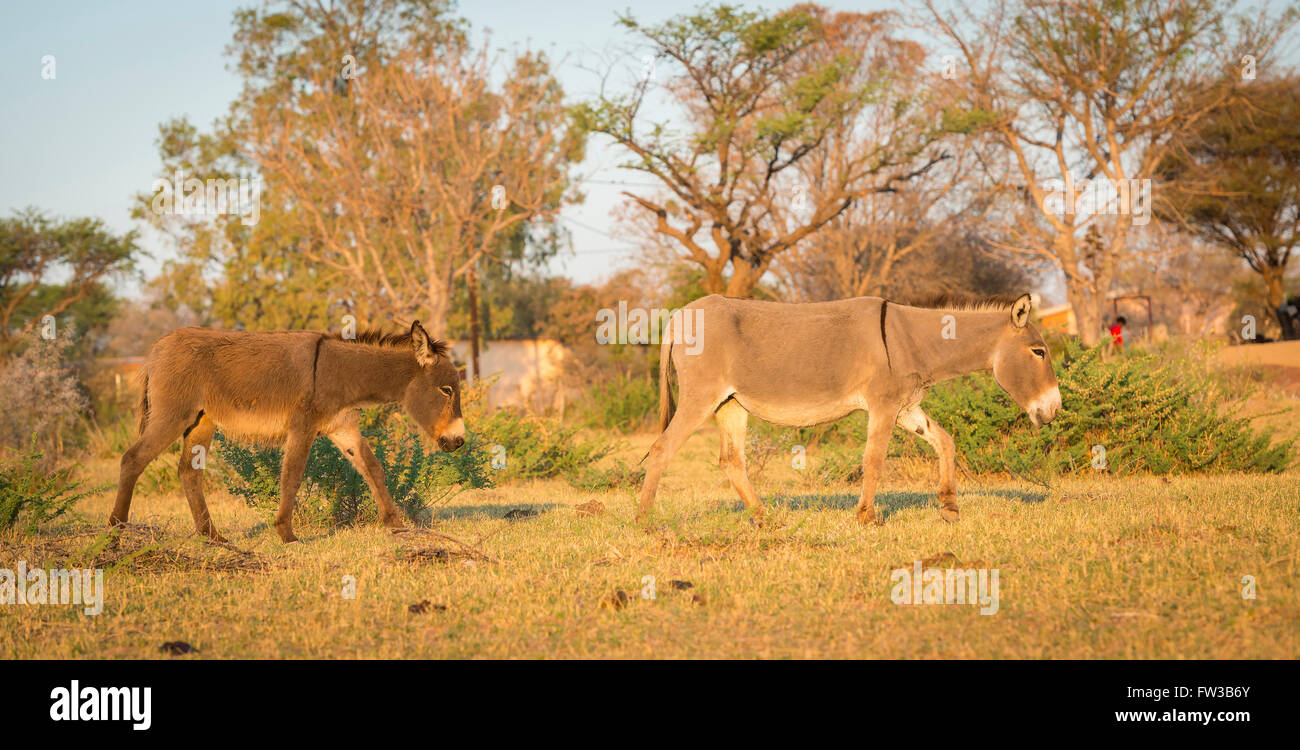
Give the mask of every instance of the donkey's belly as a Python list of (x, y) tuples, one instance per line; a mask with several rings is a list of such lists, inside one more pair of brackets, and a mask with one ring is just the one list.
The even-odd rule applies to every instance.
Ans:
[(865, 401), (857, 395), (832, 401), (810, 402), (783, 402), (771, 399), (756, 398), (737, 392), (734, 397), (739, 404), (752, 414), (766, 421), (785, 426), (804, 427), (835, 421), (857, 410), (865, 409)]
[(216, 425), (224, 434), (238, 439), (277, 444), (282, 443), (287, 433), (287, 415), (246, 410), (224, 409), (220, 408), (207, 412)]

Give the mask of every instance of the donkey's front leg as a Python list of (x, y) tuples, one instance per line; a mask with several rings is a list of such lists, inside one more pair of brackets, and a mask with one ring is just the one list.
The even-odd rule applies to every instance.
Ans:
[(858, 521), (863, 524), (879, 524), (874, 502), (875, 492), (883, 470), (888, 445), (898, 412), (898, 405), (869, 407), (868, 437), (863, 457), (862, 493), (856, 512)]
[(401, 516), (395, 507), (388, 490), (382, 466), (361, 434), (358, 424), (354, 421), (330, 434), (330, 438), (358, 472), (363, 476), (370, 488), (380, 513), (380, 521), (395, 532), (405, 529)]
[(287, 439), (283, 458), (281, 476), (281, 498), (274, 522), (276, 530), (283, 542), (288, 543), (298, 541), (292, 530), (292, 516), (297, 492), (301, 482), (306, 462), (313, 440), (312, 436), (304, 432), (291, 431)]

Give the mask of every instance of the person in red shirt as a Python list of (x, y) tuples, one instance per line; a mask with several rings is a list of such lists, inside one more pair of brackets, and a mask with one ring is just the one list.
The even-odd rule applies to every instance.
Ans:
[(1112, 344), (1115, 351), (1122, 353), (1124, 345), (1124, 332), (1127, 321), (1125, 317), (1119, 315), (1114, 324), (1110, 326), (1109, 331), (1112, 338)]

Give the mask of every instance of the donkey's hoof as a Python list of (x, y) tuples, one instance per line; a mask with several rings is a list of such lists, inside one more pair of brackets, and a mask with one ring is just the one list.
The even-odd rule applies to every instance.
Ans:
[(957, 508), (945, 508), (940, 509), (941, 518), (946, 522), (953, 523), (959, 520), (959, 512)]
[(217, 533), (213, 532), (207, 536), (209, 542), (219, 544), (224, 544), (228, 545), (231, 543), (225, 537)]
[(883, 522), (877, 515), (874, 508), (858, 508), (856, 512), (856, 518), (859, 523), (865, 526), (873, 525), (878, 526), (883, 525)]

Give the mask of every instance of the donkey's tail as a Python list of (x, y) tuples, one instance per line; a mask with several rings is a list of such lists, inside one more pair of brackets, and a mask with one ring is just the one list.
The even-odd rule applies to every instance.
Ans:
[(673, 326), (669, 325), (661, 345), (659, 372), (660, 390), (660, 429), (661, 433), (667, 429), (675, 411), (675, 407), (669, 382), (669, 374), (671, 362), (671, 352), (673, 343), (671, 332)]
[[(672, 326), (667, 325), (663, 334), (661, 343), (659, 372), (660, 406), (659, 414), (661, 435), (667, 428), (675, 411), (675, 407), (669, 382), (669, 376), (671, 360), (672, 340), (671, 334)], [(648, 451), (637, 463), (643, 463), (649, 455)]]
[(148, 384), (148, 373), (147, 364), (141, 368), (137, 377), (137, 381), (140, 387), (140, 394), (137, 405), (138, 427), (139, 434), (143, 435), (147, 425), (149, 413)]

